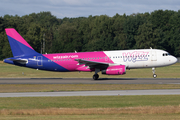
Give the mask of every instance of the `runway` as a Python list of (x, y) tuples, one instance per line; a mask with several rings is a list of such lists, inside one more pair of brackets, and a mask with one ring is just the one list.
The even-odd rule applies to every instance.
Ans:
[[(0, 84), (180, 84), (180, 78), (159, 78), (153, 79), (155, 78), (107, 78), (96, 80), (91, 79), (93, 78), (0, 78)], [(47, 97), (66, 96), (115, 96), (134, 95), (180, 95), (180, 89), (170, 89), (168, 90), (126, 90), (106, 91), (83, 91), (63, 92), (36, 92), (16, 93), (0, 93), (0, 97)]]
[(134, 95), (180, 95), (180, 89), (172, 89), (170, 90), (126, 90), (110, 91), (82, 91), (60, 92), (34, 92), (18, 93), (0, 93), (0, 97), (49, 97), (66, 96), (117, 96)]
[(93, 78), (0, 78), (0, 84), (180, 84), (180, 78), (103, 78), (96, 80), (91, 79)]

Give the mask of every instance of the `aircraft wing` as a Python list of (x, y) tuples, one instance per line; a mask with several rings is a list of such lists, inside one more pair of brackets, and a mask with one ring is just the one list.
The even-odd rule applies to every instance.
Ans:
[(106, 69), (109, 65), (109, 63), (101, 62), (92, 61), (79, 59), (75, 59), (75, 61), (78, 61), (79, 65), (85, 64), (85, 66), (90, 66), (88, 67), (93, 68)]

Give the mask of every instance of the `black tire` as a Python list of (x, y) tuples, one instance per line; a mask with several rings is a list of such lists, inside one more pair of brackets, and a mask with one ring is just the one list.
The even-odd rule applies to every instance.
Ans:
[(93, 77), (94, 80), (96, 80), (100, 77), (99, 76), (98, 74), (94, 74)]
[(156, 78), (158, 76), (155, 74), (153, 74), (153, 77)]
[(98, 80), (99, 76), (97, 73), (97, 78)]

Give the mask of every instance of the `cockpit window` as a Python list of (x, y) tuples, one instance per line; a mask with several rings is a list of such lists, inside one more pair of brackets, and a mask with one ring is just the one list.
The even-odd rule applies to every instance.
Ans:
[(167, 53), (163, 53), (163, 56), (169, 56), (171, 54)]

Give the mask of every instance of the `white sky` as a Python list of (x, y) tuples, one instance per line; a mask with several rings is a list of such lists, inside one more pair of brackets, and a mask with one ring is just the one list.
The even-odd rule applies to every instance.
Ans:
[(117, 13), (121, 15), (125, 14), (128, 15), (135, 13), (143, 13), (147, 12), (151, 13), (155, 10), (163, 9), (161, 10), (171, 10), (178, 11), (180, 8), (180, 0), (0, 0), (0, 16), (3, 16), (7, 14), (12, 15), (17, 15), (19, 16), (28, 15), (32, 13), (38, 13), (42, 11), (50, 11), (52, 15), (56, 16), (58, 18), (71, 17), (69, 18), (80, 17), (87, 17), (90, 15), (94, 16), (97, 15), (105, 15), (105, 14), (111, 17), (115, 15)]

